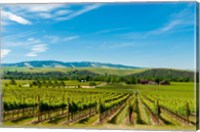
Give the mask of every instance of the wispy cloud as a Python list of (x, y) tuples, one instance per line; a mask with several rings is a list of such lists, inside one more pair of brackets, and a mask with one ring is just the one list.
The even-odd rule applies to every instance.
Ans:
[[(11, 21), (15, 22), (19, 24), (25, 25), (29, 25), (32, 23), (30, 21), (22, 17), (10, 12), (6, 11), (2, 11), (2, 16), (3, 18), (2, 19), (6, 21)], [(5, 21), (4, 23), (6, 23)]]
[(159, 28), (145, 33), (143, 37), (144, 38), (149, 36), (162, 34), (168, 32), (168, 33), (173, 31), (184, 24), (184, 22), (179, 20), (173, 20), (167, 23), (162, 27)]
[(65, 42), (73, 40), (80, 38), (80, 36), (76, 35), (77, 36), (72, 36), (66, 37), (63, 39)]
[(30, 12), (50, 12), (60, 8), (62, 8), (66, 6), (65, 4), (44, 4), (46, 5), (40, 4), (28, 4), (30, 5), (25, 5), (19, 6), (17, 7), (25, 10), (26, 10)]
[(60, 37), (51, 35), (45, 35), (44, 38), (46, 39), (51, 43), (56, 43), (60, 41)]
[(40, 53), (44, 52), (48, 49), (46, 44), (40, 44), (32, 46), (31, 51), (25, 55), (29, 57), (34, 57), (38, 56), (38, 53)]
[(51, 43), (65, 42), (66, 42), (78, 39), (79, 38), (81, 37), (77, 35), (64, 37), (56, 36), (49, 35), (45, 35), (44, 38), (46, 39)]
[(11, 50), (7, 49), (1, 49), (0, 53), (1, 51), (1, 60), (3, 58), (11, 52)]
[(107, 48), (115, 49), (116, 48), (121, 48), (132, 47), (136, 45), (132, 42), (127, 42), (129, 43), (125, 42), (120, 42), (122, 43), (111, 44), (113, 45), (107, 45)]
[[(23, 39), (23, 42), (22, 40), (18, 40), (4, 41), (3, 45), (4, 47), (9, 49), (10, 48), (14, 49), (27, 50), (27, 49), (30, 50), (27, 54), (24, 54), (29, 57), (34, 57), (39, 55), (37, 54), (44, 52), (48, 49), (48, 45), (46, 44), (44, 40), (38, 39), (33, 37), (29, 37), (31, 38)], [(10, 50), (5, 49), (7, 50), (3, 50), (3, 56), (7, 55), (10, 51)]]
[(146, 33), (146, 36), (150, 35), (163, 34), (161, 33), (172, 32), (176, 32), (180, 30), (181, 29), (185, 28), (189, 26), (194, 25), (194, 20), (193, 16), (194, 16), (190, 9), (191, 9), (191, 7), (189, 4), (186, 8), (181, 11), (177, 13), (172, 14), (170, 19), (169, 22), (166, 23), (161, 27), (152, 31), (148, 31), (150, 32)]
[(65, 4), (14, 4), (12, 5), (3, 5), (3, 8), (9, 10), (13, 12), (17, 12), (21, 14), (22, 14), (22, 10), (24, 12), (34, 13), (47, 12), (51, 12), (56, 10), (57, 9), (61, 8), (65, 8), (68, 6)]
[[(22, 4), (20, 5), (4, 5), (3, 8), (3, 19), (8, 19), (9, 17), (9, 20), (14, 21), (18, 23), (26, 25), (29, 24), (29, 26), (32, 22), (29, 21), (34, 21), (34, 20), (39, 18), (44, 19), (53, 19), (60, 16), (68, 14), (71, 11), (65, 8), (68, 8), (68, 5), (64, 4), (28, 4)], [(31, 19), (29, 20), (28, 20), (26, 19)]]
[(59, 10), (55, 12), (55, 15), (60, 15), (58, 16), (63, 15), (64, 15), (68, 14), (72, 12), (72, 10), (68, 10), (64, 9), (66, 10), (62, 9), (64, 10)]
[(41, 12), (36, 15), (40, 17), (40, 18), (47, 19), (55, 19), (63, 16), (71, 13), (73, 11), (69, 10), (59, 10), (55, 12)]
[(18, 39), (25, 38), (32, 35), (38, 33), (34, 31), (26, 31), (21, 33), (10, 35), (3, 37), (4, 40), (10, 40), (8, 41)]
[(191, 12), (190, 8), (192, 7), (188, 6), (183, 10), (177, 13), (171, 14), (171, 16), (168, 22), (165, 23), (161, 26), (155, 29), (150, 30), (145, 32), (131, 32), (123, 34), (121, 34), (121, 36), (129, 39), (145, 39), (150, 38), (154, 36), (161, 35), (166, 35), (177, 32), (184, 31), (188, 31), (188, 29), (194, 29), (190, 27), (194, 25), (194, 18), (193, 12)]
[[(129, 48), (137, 46), (137, 44), (135, 42), (131, 41), (132, 42), (128, 41), (126, 42), (125, 40), (124, 42), (122, 41), (115, 42), (111, 41), (104, 41), (106, 42), (102, 42), (99, 46), (98, 48), (101, 49), (106, 50), (104, 49), (109, 49), (110, 51), (110, 49)], [(91, 48), (95, 48), (92, 46), (88, 47)], [(97, 46), (95, 45), (94, 45), (95, 47)]]
[[(43, 19), (60, 21), (73, 19), (74, 18), (80, 15), (95, 9), (99, 8), (102, 5), (100, 4), (90, 4), (84, 5), (83, 4), (82, 9), (74, 9), (70, 6), (66, 4), (44, 4), (46, 5), (40, 4), (25, 4), (23, 5), (18, 5), (12, 6), (14, 5), (9, 5), (3, 6), (4, 13), (3, 18), (8, 17), (9, 17), (10, 20), (17, 22), (21, 24), (29, 24), (33, 23), (26, 19), (28, 18), (32, 21), (33, 21), (37, 19)], [(15, 14), (12, 13), (10, 12), (14, 12), (16, 13)], [(14, 15), (17, 14), (19, 15)]]
[(28, 38), (28, 39), (23, 41), (19, 40), (15, 41), (17, 40), (11, 40), (13, 39), (9, 40), (3, 41), (2, 45), (6, 47), (19, 47), (28, 48), (33, 45), (38, 44), (43, 42), (39, 39), (32, 38)]
[(60, 17), (55, 20), (69, 20), (78, 16), (85, 13), (98, 8), (102, 5), (100, 4), (92, 4), (94, 5), (89, 5), (84, 7), (81, 9), (77, 11), (75, 11), (65, 17)]
[(114, 32), (128, 29), (129, 28), (123, 27), (121, 28), (119, 28), (107, 29), (96, 32), (97, 34), (106, 33)]

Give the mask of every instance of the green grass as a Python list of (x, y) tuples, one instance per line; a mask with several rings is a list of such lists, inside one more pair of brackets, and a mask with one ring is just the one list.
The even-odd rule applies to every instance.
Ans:
[(128, 115), (128, 105), (126, 105), (122, 110), (109, 121), (109, 123), (119, 124), (123, 124), (125, 120)]
[[(84, 86), (89, 86), (89, 83), (91, 82), (81, 82), (74, 80), (67, 80), (69, 81), (64, 81), (66, 86), (79, 86), (77, 85)], [(18, 85), (19, 85), (19, 84), (23, 86), (23, 85), (32, 83), (34, 81), (32, 80), (15, 80)], [(2, 80), (3, 87), (6, 83), (9, 84), (10, 82), (10, 80)], [(99, 81), (94, 82), (97, 84), (97, 85), (103, 83)], [(15, 87), (17, 87), (13, 85), (13, 86), (10, 85), (10, 87)]]
[(71, 71), (78, 70), (82, 71), (83, 70), (87, 70), (95, 73), (102, 74), (106, 74), (104, 73), (115, 75), (127, 75), (137, 73), (143, 72), (144, 71), (149, 69), (124, 69), (108, 68), (34, 68), (32, 69), (24, 67), (4, 67), (3, 66), (2, 71), (16, 71), (21, 72), (19, 71), (24, 72), (53, 72), (51, 71), (66, 72), (64, 73)]

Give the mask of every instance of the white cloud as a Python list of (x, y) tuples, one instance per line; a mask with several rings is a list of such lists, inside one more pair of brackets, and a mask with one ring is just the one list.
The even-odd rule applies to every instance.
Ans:
[(40, 12), (37, 14), (40, 18), (47, 19), (53, 19), (59, 17), (63, 15), (66, 15), (72, 12), (71, 10), (59, 10), (55, 12)]
[[(12, 21), (14, 21), (23, 24), (31, 24), (31, 22), (24, 18), (27, 18), (33, 21), (37, 19), (43, 19), (60, 21), (65, 20), (69, 20), (78, 16), (82, 14), (98, 8), (102, 5), (98, 4), (88, 4), (83, 6), (82, 9), (76, 10), (75, 10), (68, 5), (66, 4), (44, 4), (46, 5), (40, 4), (25, 4), (21, 5), (7, 5), (3, 6), (3, 9), (7, 11), (4, 13), (5, 15), (3, 16), (10, 16), (12, 15)], [(12, 13), (11, 15), (10, 13), (13, 12), (21, 16), (18, 16)], [(8, 13), (10, 14), (6, 13), (6, 12), (10, 12)]]
[(35, 39), (33, 38), (30, 38), (26, 40), (30, 41), (33, 41)]
[(45, 52), (48, 48), (47, 49), (47, 45), (43, 44), (40, 44), (32, 46), (31, 51), (25, 55), (29, 57), (34, 57), (38, 56), (38, 52), (39, 53)]
[(54, 10), (65, 6), (65, 4), (45, 4), (45, 6), (42, 4), (31, 4), (33, 5), (25, 6), (24, 7), (31, 12), (49, 12)]
[(16, 15), (13, 13), (5, 11), (2, 11), (2, 15), (3, 19), (9, 20), (20, 24), (26, 25), (30, 25), (31, 23), (31, 22), (24, 18), (20, 16)]
[(38, 44), (40, 45), (35, 45), (32, 47), (32, 51), (38, 53), (39, 52), (43, 52), (47, 50), (47, 48), (45, 44)]
[(45, 19), (49, 19), (53, 17), (53, 15), (49, 13), (45, 13), (41, 12), (43, 13), (38, 13), (38, 16)]
[(31, 38), (26, 39), (28, 40), (20, 41), (16, 41), (8, 40), (4, 41), (3, 45), (7, 47), (19, 47), (20, 46), (21, 47), (28, 48), (33, 45), (38, 44), (43, 42), (39, 39)]
[(170, 22), (165, 26), (160, 29), (160, 31), (164, 31), (163, 32), (172, 30), (174, 27), (182, 23), (183, 22), (176, 20), (174, 20)]
[(66, 6), (66, 4), (22, 4), (18, 5), (13, 5), (15, 6), (11, 5), (7, 6), (6, 7), (13, 11), (17, 11), (17, 12), (21, 11), (36, 12), (50, 12), (60, 8), (62, 8)]
[(61, 15), (59, 16), (64, 15), (68, 14), (72, 12), (72, 10), (57, 10), (59, 11), (55, 12), (55, 15)]
[(28, 52), (26, 56), (31, 57), (36, 57), (37, 55), (37, 54), (30, 52), (29, 54)]
[(183, 24), (185, 23), (179, 20), (173, 20), (171, 21), (170, 22), (166, 24), (162, 27), (159, 28), (145, 33), (143, 37), (147, 37), (153, 35), (161, 34), (172, 31), (177, 28), (177, 27), (182, 25)]
[(117, 31), (126, 30), (128, 28), (122, 27), (124, 28), (119, 28), (107, 29), (96, 32), (97, 33), (108, 33)]
[[(41, 18), (44, 19), (52, 19), (55, 17), (59, 17), (57, 16), (67, 14), (70, 12), (66, 10), (64, 12), (63, 8), (68, 8), (66, 5), (66, 4), (31, 4), (22, 4), (20, 5), (4, 5), (3, 8), (4, 11), (2, 11), (3, 21), (4, 19), (3, 23), (6, 23), (5, 19), (6, 20), (8, 20), (16, 22), (22, 24), (26, 25), (30, 25), (31, 23), (27, 18), (31, 19), (32, 21), (35, 19)], [(61, 11), (58, 10), (60, 9)], [(59, 11), (56, 11), (57, 10)], [(17, 14), (19, 15), (16, 15)]]
[(68, 36), (70, 37), (66, 37), (62, 40), (66, 41), (69, 41), (74, 40), (80, 38), (80, 36)]
[(47, 39), (48, 39), (48, 41), (52, 43), (56, 43), (60, 41), (60, 37), (56, 36), (45, 35), (44, 38)]
[(5, 36), (3, 39), (11, 41), (10, 40), (20, 39), (18, 38), (24, 38), (32, 35), (38, 33), (34, 31), (27, 31), (25, 32), (24, 32), (16, 34), (16, 33), (12, 35)]
[(182, 11), (171, 14), (171, 17), (170, 17), (168, 22), (165, 23), (161, 26), (155, 29), (150, 30), (145, 32), (131, 32), (123, 34), (120, 34), (120, 36), (127, 39), (138, 40), (152, 38), (150, 37), (161, 35), (167, 35), (172, 33), (186, 31), (193, 30), (193, 27), (190, 26), (194, 26), (195, 22), (194, 17), (194, 15), (190, 8), (192, 8), (189, 6), (182, 10)]
[(78, 39), (79, 38), (81, 37), (77, 35), (73, 36), (64, 37), (64, 38), (57, 36), (46, 35), (46, 36), (43, 37), (48, 40), (48, 42), (52, 43), (65, 42), (66, 42)]
[(132, 47), (136, 46), (136, 43), (134, 42), (111, 42), (107, 41), (109, 42), (103, 42), (100, 46), (101, 49), (114, 49), (123, 48)]
[(101, 5), (102, 4), (92, 4), (94, 5), (89, 5), (84, 7), (84, 8), (77, 11), (73, 12), (67, 16), (65, 17), (60, 17), (55, 20), (69, 20), (80, 15), (95, 9), (99, 8)]
[(162, 33), (178, 31), (180, 29), (184, 29), (184, 28), (189, 26), (194, 25), (194, 16), (192, 11), (191, 13), (191, 7), (190, 5), (188, 6), (184, 9), (181, 11), (177, 13), (172, 14), (171, 16), (171, 20), (165, 24), (161, 27), (157, 29), (151, 31), (147, 33), (146, 32), (146, 36), (151, 35), (162, 34)]
[(6, 55), (10, 53), (11, 50), (7, 49), (1, 49), (1, 59), (5, 57)]

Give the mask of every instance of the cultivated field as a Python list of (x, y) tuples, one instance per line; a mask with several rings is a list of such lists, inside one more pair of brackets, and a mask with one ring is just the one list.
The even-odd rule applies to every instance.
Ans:
[[(114, 83), (108, 83), (101, 85), (104, 82), (94, 82), (98, 85), (94, 87), (82, 88), (80, 86), (86, 86), (90, 84), (90, 82), (64, 81), (65, 86), (58, 85), (61, 81), (53, 82), (54, 85), (29, 86), (32, 80), (16, 80), (14, 85), (9, 84), (9, 80), (3, 80), (3, 104), (4, 108), (2, 113), (3, 115), (3, 126), (22, 127), (52, 127), (75, 128), (124, 129), (155, 129), (164, 130), (162, 129), (171, 130), (195, 130), (196, 126), (196, 113), (194, 91), (194, 84), (190, 82), (186, 83), (171, 83), (171, 85), (146, 85), (136, 84)], [(70, 88), (66, 86), (79, 86), (79, 87)]]

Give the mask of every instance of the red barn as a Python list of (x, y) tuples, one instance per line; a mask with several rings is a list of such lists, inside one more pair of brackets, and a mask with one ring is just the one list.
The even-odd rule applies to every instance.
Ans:
[(142, 79), (141, 81), (140, 79), (140, 84), (148, 84), (150, 82), (148, 80)]

